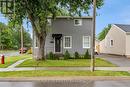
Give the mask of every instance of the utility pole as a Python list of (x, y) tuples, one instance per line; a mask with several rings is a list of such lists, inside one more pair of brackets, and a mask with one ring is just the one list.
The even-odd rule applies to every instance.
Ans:
[(35, 45), (35, 38), (34, 34), (35, 36), (34, 32), (35, 34), (34, 30), (32, 30), (33, 34), (32, 32), (32, 40), (33, 38), (32, 43), (33, 43), (32, 46), (33, 44), (32, 52), (33, 56), (32, 54), (33, 59), (34, 57)]
[(21, 23), (21, 54), (23, 54), (23, 27)]
[(0, 28), (0, 50), (2, 50), (2, 46), (1, 39), (1, 34), (2, 30)]
[(96, 23), (96, 0), (92, 0), (93, 2), (93, 25), (92, 34), (92, 38), (91, 51), (91, 71), (94, 72), (95, 68), (95, 37)]

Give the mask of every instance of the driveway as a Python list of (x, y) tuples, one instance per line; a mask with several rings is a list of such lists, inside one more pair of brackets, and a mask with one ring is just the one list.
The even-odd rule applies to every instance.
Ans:
[(130, 67), (130, 59), (127, 58), (123, 56), (111, 55), (104, 54), (96, 56), (97, 57), (98, 57), (102, 58), (118, 66), (123, 67)]
[(75, 80), (66, 80), (60, 81), (62, 80), (58, 81), (59, 80), (55, 81), (57, 80), (53, 81), (41, 81), (27, 82), (0, 82), (0, 87), (130, 87), (130, 83), (129, 79), (128, 81), (86, 81), (80, 80), (82, 81), (78, 80), (77, 81)]

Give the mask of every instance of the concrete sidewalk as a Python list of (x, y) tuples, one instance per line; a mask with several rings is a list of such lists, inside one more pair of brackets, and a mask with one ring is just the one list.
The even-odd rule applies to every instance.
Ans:
[[(63, 70), (74, 71), (86, 70), (90, 70), (90, 67), (22, 67), (24, 68), (20, 67), (22, 68), (0, 68), (0, 72), (14, 71), (24, 71), (37, 70), (62, 70), (65, 71)], [(95, 70), (100, 70), (113, 71), (130, 71), (130, 67), (96, 67)]]

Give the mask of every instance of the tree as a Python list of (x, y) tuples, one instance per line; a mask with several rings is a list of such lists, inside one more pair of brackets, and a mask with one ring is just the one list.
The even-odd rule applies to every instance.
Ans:
[[(18, 26), (17, 27), (16, 29), (12, 29), (13, 43), (13, 48), (16, 48), (17, 49), (21, 47), (20, 43), (21, 45), (21, 33), (20, 28), (22, 27)], [(23, 43), (24, 47), (30, 48), (32, 46), (31, 42), (32, 43), (31, 35), (29, 34), (25, 28), (23, 28)]]
[(98, 40), (102, 41), (104, 38), (105, 40), (105, 38), (107, 34), (111, 28), (111, 24), (110, 24), (102, 30), (98, 35)]
[[(55, 18), (60, 12), (62, 15), (62, 10), (66, 9), (65, 10), (69, 13), (69, 15), (73, 16), (77, 16), (78, 14), (80, 17), (83, 12), (87, 14), (89, 9), (91, 9), (92, 5), (92, 0), (15, 0), (15, 17), (14, 19), (10, 17), (10, 21), (14, 21), (15, 24), (15, 22), (20, 23), (22, 24), (22, 20), (25, 20), (23, 19), (28, 18), (30, 21), (32, 25), (34, 31), (36, 35), (38, 42), (38, 54), (37, 58), (34, 59), (39, 60), (45, 59), (44, 56), (44, 50), (45, 40), (47, 35), (48, 25), (47, 26), (48, 20), (47, 22), (48, 15), (52, 16), (52, 18)], [(97, 8), (100, 8), (103, 4), (103, 0), (97, 0)], [(12, 11), (14, 11), (13, 7), (9, 9)]]
[(11, 32), (8, 28), (8, 26), (3, 23), (0, 22), (0, 49), (7, 48), (11, 47), (12, 45), (12, 41), (10, 40), (12, 36), (11, 37)]
[[(5, 24), (0, 22), (0, 49), (16, 49), (20, 48), (20, 29), (18, 26), (17, 29), (13, 29), (8, 26), (10, 25), (5, 25)], [(24, 29), (24, 47), (31, 47), (31, 43), (32, 41), (29, 33)]]

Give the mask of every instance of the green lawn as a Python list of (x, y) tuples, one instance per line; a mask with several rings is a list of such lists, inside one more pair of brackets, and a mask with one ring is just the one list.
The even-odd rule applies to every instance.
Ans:
[(5, 64), (1, 64), (0, 62), (0, 68), (5, 68), (19, 60), (22, 59), (31, 57), (31, 55), (24, 54), (22, 55), (9, 57), (5, 57)]
[[(42, 67), (56, 67), (71, 66), (90, 66), (90, 61), (91, 63), (90, 59), (77, 59), (63, 60), (53, 60), (39, 61), (38, 62), (32, 59), (28, 59), (30, 60), (27, 60), (18, 66), (16, 67), (37, 67), (35, 66)], [(97, 58), (96, 61), (96, 66), (100, 66), (109, 67), (107, 66), (112, 67), (113, 67), (117, 66), (109, 62), (99, 58)]]
[(0, 72), (0, 77), (40, 77), (44, 76), (42, 77), (47, 76), (130, 76), (130, 74), (126, 72), (121, 72), (107, 71), (97, 71), (93, 72), (87, 71), (49, 71), (38, 70), (34, 71), (22, 71), (8, 72)]

